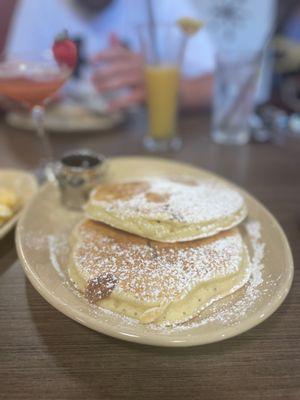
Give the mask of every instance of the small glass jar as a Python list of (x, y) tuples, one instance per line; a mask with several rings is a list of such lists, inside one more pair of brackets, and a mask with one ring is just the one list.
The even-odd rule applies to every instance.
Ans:
[(61, 159), (55, 164), (55, 176), (60, 189), (62, 203), (67, 207), (76, 210), (80, 210), (87, 200), (90, 192), (96, 185), (102, 181), (106, 172), (107, 164), (105, 157), (103, 155), (92, 152), (92, 151), (83, 149), (83, 150), (72, 151), (65, 153)]

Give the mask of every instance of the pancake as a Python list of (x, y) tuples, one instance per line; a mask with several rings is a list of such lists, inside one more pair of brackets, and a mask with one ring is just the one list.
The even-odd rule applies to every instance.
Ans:
[(116, 228), (147, 238), (163, 242), (176, 242), (208, 237), (238, 225), (246, 216), (247, 212), (245, 203), (243, 198), (237, 191), (215, 179), (198, 180), (194, 178), (176, 178), (158, 177), (126, 182), (103, 184), (93, 190), (85, 207), (85, 211), (88, 218), (105, 223)]
[(250, 271), (248, 253), (238, 229), (234, 228), (229, 231), (221, 233), (211, 238), (182, 243), (171, 244), (158, 242), (136, 236), (110, 227), (104, 224), (89, 220), (83, 220), (74, 230), (71, 237), (71, 249), (69, 267), (69, 275), (76, 288), (87, 297), (89, 301), (119, 314), (136, 319), (142, 323), (148, 323), (153, 322), (157, 324), (170, 325), (181, 323), (189, 320), (214, 301), (229, 295), (243, 286), (248, 280)]

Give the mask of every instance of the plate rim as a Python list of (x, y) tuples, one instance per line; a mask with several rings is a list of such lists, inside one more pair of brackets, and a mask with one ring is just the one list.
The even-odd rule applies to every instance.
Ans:
[(109, 161), (119, 160), (154, 161), (170, 163), (192, 167), (202, 172), (208, 173), (212, 176), (222, 180), (234, 187), (247, 197), (250, 197), (262, 210), (268, 217), (274, 226), (278, 231), (286, 249), (285, 253), (288, 261), (289, 271), (285, 278), (285, 289), (281, 296), (272, 297), (271, 306), (269, 301), (269, 307), (264, 306), (261, 310), (263, 316), (258, 320), (256, 313), (244, 320), (242, 325), (225, 326), (226, 333), (216, 335), (212, 334), (211, 337), (204, 340), (197, 336), (191, 336), (187, 339), (178, 340), (166, 335), (146, 335), (135, 335), (124, 332), (121, 330), (117, 330), (108, 323), (102, 320), (99, 327), (99, 321), (85, 313), (69, 305), (59, 298), (52, 294), (45, 284), (35, 275), (26, 259), (22, 248), (20, 228), (24, 219), (26, 218), (27, 211), (40, 193), (53, 183), (49, 182), (43, 185), (39, 192), (35, 194), (22, 211), (17, 225), (15, 239), (18, 256), (22, 267), (27, 277), (33, 286), (46, 301), (63, 314), (84, 326), (103, 334), (119, 339), (146, 345), (169, 347), (187, 347), (196, 346), (219, 342), (236, 336), (246, 332), (263, 322), (273, 314), (281, 305), (287, 296), (291, 288), (294, 275), (294, 266), (293, 257), (290, 245), (282, 227), (274, 216), (263, 204), (247, 191), (238, 185), (210, 171), (192, 164), (179, 161), (155, 157), (137, 156), (111, 157)]

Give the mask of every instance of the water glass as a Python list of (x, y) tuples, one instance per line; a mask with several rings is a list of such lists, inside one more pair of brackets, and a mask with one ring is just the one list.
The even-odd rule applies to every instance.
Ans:
[(214, 85), (213, 108), (213, 115), (212, 138), (216, 143), (234, 145), (244, 145), (250, 140), (249, 120), (254, 108), (256, 91), (262, 56), (260, 53), (251, 54), (235, 53), (227, 53), (225, 54), (219, 54), (216, 58), (215, 80)]

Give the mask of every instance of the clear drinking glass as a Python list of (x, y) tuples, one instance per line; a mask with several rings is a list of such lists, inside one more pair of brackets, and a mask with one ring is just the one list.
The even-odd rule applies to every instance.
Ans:
[(234, 53), (220, 53), (216, 59), (213, 105), (213, 118), (212, 137), (215, 142), (223, 144), (236, 145), (242, 145), (247, 143), (250, 139), (249, 124), (249, 118), (253, 110), (257, 85), (261, 62), (261, 53), (250, 54)]
[(72, 71), (64, 65), (58, 65), (53, 56), (51, 50), (38, 54), (24, 54), (18, 55), (14, 54), (2, 55), (0, 58), (0, 97), (23, 106), (31, 112), (32, 117), (41, 145), (41, 159), (42, 169), (46, 168), (45, 174), (52, 169), (48, 168), (53, 159), (52, 151), (49, 140), (44, 127), (45, 102), (66, 82)]
[(145, 75), (146, 97), (148, 116), (148, 123), (147, 130), (144, 140), (144, 145), (147, 150), (152, 151), (159, 151), (178, 150), (182, 144), (177, 132), (178, 93), (179, 89), (180, 67), (182, 62), (186, 38), (178, 26), (171, 24), (147, 24), (139, 27), (139, 34), (141, 46), (145, 60)]

